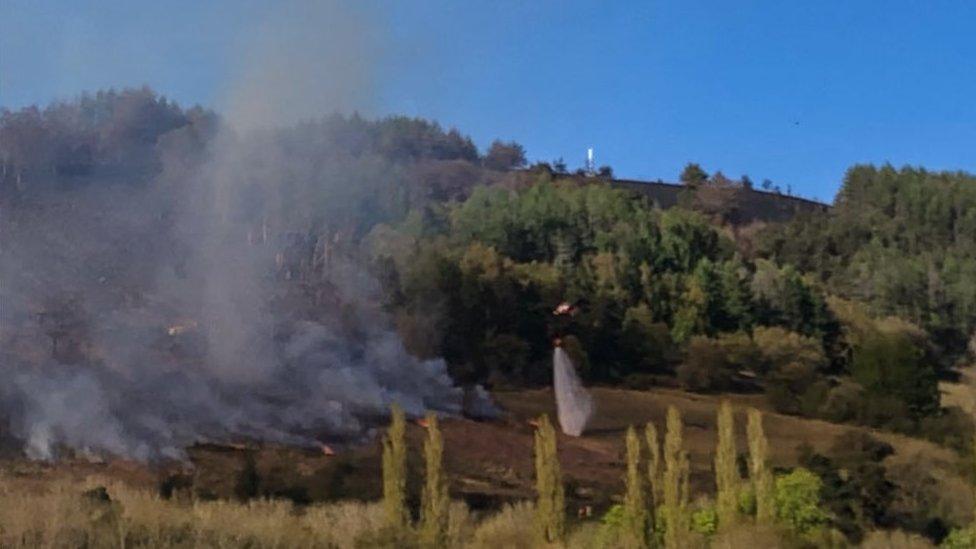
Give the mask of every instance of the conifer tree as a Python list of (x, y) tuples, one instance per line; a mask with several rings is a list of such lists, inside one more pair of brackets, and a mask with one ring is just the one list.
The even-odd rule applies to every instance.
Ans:
[(387, 526), (396, 532), (406, 529), (409, 525), (409, 516), (406, 504), (406, 443), (405, 439), (406, 427), (405, 415), (401, 407), (394, 403), (391, 407), (391, 423), (387, 433), (383, 439), (383, 454), (382, 458), (383, 478), (383, 505)]
[(640, 465), (640, 441), (633, 426), (629, 426), (626, 435), (626, 442), (627, 472), (625, 480), (624, 517), (624, 525), (625, 531), (624, 542), (636, 548), (647, 548), (648, 520), (647, 506), (645, 502), (643, 477)]
[(445, 547), (447, 542), (448, 514), (450, 503), (446, 479), (444, 475), (442, 466), (443, 454), (443, 440), (440, 432), (436, 414), (428, 413), (426, 418), (427, 428), (427, 438), (424, 449), (426, 470), (425, 486), (422, 495), (421, 520), (421, 540), (425, 547)]
[(768, 465), (768, 444), (763, 428), (761, 411), (751, 407), (748, 413), (747, 433), (749, 444), (749, 462), (750, 478), (756, 498), (756, 518), (757, 524), (769, 525), (773, 523), (775, 516), (774, 493), (774, 480)]
[(544, 542), (554, 542), (559, 540), (563, 537), (565, 525), (565, 498), (557, 452), (556, 436), (555, 431), (547, 415), (543, 414), (540, 418), (534, 438), (535, 444), (535, 461), (537, 494), (536, 517), (536, 527), (539, 535)]
[(679, 549), (683, 545), (688, 527), (686, 512), (687, 502), (689, 496), (687, 487), (689, 472), (688, 459), (682, 448), (682, 423), (679, 411), (673, 406), (669, 406), (666, 423), (667, 429), (664, 445), (663, 512), (665, 523), (665, 548), (670, 549)]
[(734, 523), (737, 518), (738, 494), (741, 480), (739, 474), (736, 460), (737, 456), (734, 431), (734, 416), (731, 404), (728, 400), (723, 400), (719, 406), (717, 422), (718, 440), (715, 458), (715, 470), (717, 490), (716, 503), (719, 525), (725, 527)]

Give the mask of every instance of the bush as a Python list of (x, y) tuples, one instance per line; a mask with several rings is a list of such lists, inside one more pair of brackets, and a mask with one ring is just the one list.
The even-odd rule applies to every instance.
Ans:
[(777, 477), (775, 483), (775, 492), (774, 496), (777, 518), (795, 532), (799, 534), (805, 534), (827, 523), (829, 516), (820, 506), (820, 493), (822, 486), (821, 479), (815, 474), (805, 468), (796, 468), (790, 473)]
[(943, 541), (939, 547), (942, 549), (971, 549), (976, 547), (976, 527), (971, 526), (967, 528), (953, 530)]
[(730, 387), (733, 373), (731, 366), (726, 359), (725, 351), (720, 343), (716, 340), (702, 336), (693, 336), (688, 344), (685, 361), (677, 370), (677, 375), (680, 383), (685, 389), (693, 391), (719, 391), (726, 390)]
[(705, 536), (712, 536), (717, 532), (719, 523), (717, 513), (715, 507), (711, 505), (706, 505), (692, 512), (691, 519), (691, 527), (692, 531)]

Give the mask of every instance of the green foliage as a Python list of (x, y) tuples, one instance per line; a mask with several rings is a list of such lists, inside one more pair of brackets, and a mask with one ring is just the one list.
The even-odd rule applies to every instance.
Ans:
[(383, 505), (387, 527), (394, 531), (402, 531), (408, 529), (410, 520), (406, 502), (406, 484), (407, 480), (406, 461), (406, 422), (404, 413), (400, 405), (394, 404), (391, 408), (391, 424), (382, 442), (383, 448), (382, 460), (383, 478)]
[(903, 402), (914, 419), (930, 414), (938, 409), (940, 396), (938, 390), (936, 373), (932, 365), (922, 362), (923, 354), (906, 335), (897, 333), (876, 333), (870, 335), (855, 349), (851, 365), (851, 376), (874, 397), (893, 397)]
[(691, 530), (696, 533), (706, 536), (712, 536), (717, 532), (721, 522), (719, 514), (714, 506), (709, 505), (700, 508), (691, 513), (690, 524)]
[(826, 523), (829, 519), (829, 515), (820, 507), (820, 491), (822, 487), (821, 479), (815, 474), (805, 468), (796, 468), (790, 473), (778, 476), (775, 480), (775, 490), (774, 497), (777, 519), (798, 534), (806, 534)]
[(690, 186), (700, 185), (708, 181), (709, 176), (699, 164), (695, 163), (687, 163), (679, 177), (680, 181)]
[(852, 541), (859, 542), (866, 531), (889, 524), (892, 517), (890, 509), (898, 496), (896, 485), (888, 479), (884, 459), (893, 453), (893, 447), (866, 434), (853, 432), (840, 436), (833, 446), (831, 459), (805, 449), (801, 454), (800, 464), (814, 473), (822, 480), (821, 496), (825, 507), (830, 511), (832, 523)]
[(976, 176), (959, 172), (930, 172), (924, 169), (907, 167), (897, 170), (889, 165), (880, 167), (860, 165), (849, 169), (832, 211), (796, 219), (786, 226), (770, 230), (762, 240), (764, 253), (784, 264), (792, 264), (804, 272), (813, 273), (833, 291), (847, 297), (865, 300), (877, 314), (899, 316), (914, 322), (936, 336), (945, 353), (942, 363), (947, 364), (964, 351), (966, 341), (976, 326)]
[(428, 413), (426, 418), (427, 428), (427, 437), (424, 448), (426, 477), (422, 495), (421, 512), (420, 539), (425, 546), (437, 548), (445, 546), (448, 534), (448, 517), (450, 502), (447, 483), (442, 466), (444, 448), (436, 414)]
[(971, 549), (976, 546), (976, 527), (961, 528), (953, 530), (939, 545), (940, 549)]
[(534, 439), (534, 446), (537, 500), (535, 518), (537, 535), (545, 542), (555, 542), (563, 539), (565, 528), (565, 498), (557, 452), (556, 433), (547, 415), (540, 416)]

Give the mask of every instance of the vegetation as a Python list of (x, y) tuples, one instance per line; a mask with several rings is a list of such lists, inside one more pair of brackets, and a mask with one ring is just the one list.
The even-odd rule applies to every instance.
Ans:
[(749, 444), (749, 473), (755, 500), (756, 523), (762, 525), (772, 525), (775, 514), (774, 487), (773, 476), (768, 465), (768, 443), (764, 433), (761, 413), (754, 408), (749, 410), (748, 415), (747, 431)]
[(447, 480), (442, 469), (443, 449), (443, 441), (439, 428), (436, 414), (428, 413), (426, 418), (427, 434), (424, 450), (426, 468), (425, 483), (422, 496), (420, 536), (422, 544), (429, 547), (444, 547), (447, 541), (450, 500), (448, 492)]
[[(731, 212), (745, 194), (726, 191), (750, 187), (690, 162), (679, 177), (684, 186), (678, 206), (662, 211), (650, 199), (569, 170), (563, 161), (530, 167), (521, 144), (496, 140), (482, 156), (468, 136), (425, 120), (395, 117), (372, 121), (353, 115), (327, 118), (242, 139), (256, 161), (246, 178), (249, 225), (271, 225), (276, 233), (302, 235), (368, 270), (377, 283), (368, 290), (370, 304), (387, 310), (408, 352), (423, 359), (444, 358), (455, 381), (498, 389), (549, 384), (551, 338), (560, 337), (587, 383), (639, 387), (663, 385), (704, 393), (761, 392), (776, 412), (926, 436), (959, 452), (972, 452), (972, 419), (941, 402), (938, 383), (976, 354), (976, 177), (970, 174), (856, 165), (848, 171), (834, 205), (763, 227), (743, 227)], [(536, 503), (511, 505), (475, 524), (464, 508), (450, 502), (437, 417), (429, 416), (424, 455), (426, 477), (415, 531), (407, 489), (406, 418), (398, 407), (383, 440), (383, 503), (299, 507), (252, 499), (261, 493), (252, 456), (237, 494), (245, 503), (165, 501), (121, 486), (109, 485), (110, 501), (86, 499), (77, 485), (25, 492), (10, 478), (0, 496), (0, 546), (119, 545), (345, 546), (419, 543), (429, 546), (516, 547), (539, 541), (598, 545), (625, 530), (637, 546), (688, 547), (704, 539), (714, 546), (775, 546), (782, 541), (822, 544), (839, 532), (849, 543), (919, 544), (918, 535), (953, 548), (972, 545), (972, 516), (946, 513), (930, 472), (889, 461), (893, 449), (880, 434), (846, 436), (829, 451), (803, 448), (798, 469), (773, 469), (760, 411), (747, 411), (748, 460), (740, 468), (732, 405), (725, 403), (718, 412), (714, 500), (691, 498), (690, 468), (678, 409), (669, 409), (663, 444), (652, 422), (645, 428), (646, 465), (637, 432), (627, 430), (624, 504), (609, 511), (600, 525), (568, 525), (554, 428), (544, 415), (535, 434)], [(101, 92), (45, 107), (0, 112), (0, 205), (29, 212), (51, 194), (145, 188), (157, 197), (160, 229), (144, 245), (149, 250), (174, 248), (173, 203), (193, 190), (191, 174), (212, 156), (223, 122), (204, 108), (185, 109), (147, 89)], [(76, 307), (61, 304), (48, 308), (65, 321), (47, 327), (52, 334), (84, 317)], [(312, 287), (311, 261), (299, 254), (295, 278)], [(574, 305), (574, 314), (554, 317), (553, 308), (564, 301)], [(313, 317), (324, 300), (299, 299)], [(124, 300), (146, 299), (137, 289), (126, 289)], [(261, 171), (270, 157), (281, 173)]]
[(718, 445), (715, 456), (715, 470), (717, 489), (716, 502), (719, 522), (723, 527), (732, 525), (737, 519), (740, 498), (739, 493), (741, 480), (737, 464), (737, 455), (735, 441), (733, 410), (730, 401), (724, 400), (719, 407), (718, 418)]
[(404, 412), (398, 405), (394, 404), (391, 411), (391, 423), (387, 433), (383, 439), (383, 452), (382, 456), (383, 474), (383, 505), (387, 527), (394, 532), (406, 531), (410, 523), (410, 517), (406, 502), (407, 498), (406, 488), (407, 484), (407, 455), (405, 435), (406, 431), (406, 424)]
[(554, 542), (563, 539), (565, 527), (565, 496), (557, 453), (557, 447), (555, 431), (547, 415), (541, 415), (535, 434), (535, 462), (537, 497), (535, 518), (537, 537), (546, 542)]
[(626, 454), (627, 470), (625, 480), (625, 493), (623, 506), (624, 516), (624, 527), (626, 544), (637, 548), (646, 547), (648, 542), (648, 509), (645, 498), (647, 486), (644, 482), (641, 467), (641, 460), (640, 441), (634, 428), (630, 426), (626, 434)]
[(663, 509), (662, 515), (665, 529), (664, 542), (666, 548), (671, 549), (683, 547), (686, 540), (686, 534), (689, 529), (687, 508), (689, 497), (689, 487), (688, 483), (689, 465), (687, 456), (682, 447), (682, 421), (677, 408), (669, 407), (667, 417), (667, 429), (664, 446)]

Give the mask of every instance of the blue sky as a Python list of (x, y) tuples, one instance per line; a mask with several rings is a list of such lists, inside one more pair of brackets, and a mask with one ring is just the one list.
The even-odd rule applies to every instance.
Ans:
[[(10, 108), (72, 96), (84, 90), (147, 84), (184, 104), (200, 103), (223, 111), (255, 48), (290, 40), (313, 51), (282, 72), (300, 82), (325, 57), (330, 71), (357, 66), (355, 91), (344, 88), (335, 108), (355, 108), (371, 114), (402, 113), (433, 118), (468, 133), (484, 148), (495, 136), (524, 143), (532, 160), (564, 157), (571, 168), (581, 164), (587, 146), (595, 147), (598, 162), (612, 165), (622, 177), (674, 180), (685, 162), (694, 161), (732, 177), (748, 174), (757, 182), (767, 178), (804, 196), (831, 200), (847, 167), (859, 162), (923, 165), (929, 168), (976, 170), (976, 3), (970, 0), (724, 1), (655, 0), (606, 2), (444, 1), (370, 1), (310, 10), (298, 3), (242, 0), (106, 1), (0, 0), (0, 105)], [(327, 109), (331, 101), (309, 103), (308, 117)], [(306, 96), (332, 97), (328, 92), (311, 89)]]

